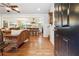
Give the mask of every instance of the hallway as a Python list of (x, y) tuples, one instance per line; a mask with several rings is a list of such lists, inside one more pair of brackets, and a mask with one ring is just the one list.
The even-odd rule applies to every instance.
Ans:
[(30, 36), (30, 41), (29, 42), (25, 42), (20, 48), (19, 47), (17, 51), (9, 52), (5, 52), (3, 53), (5, 57), (6, 56), (49, 56), (47, 55), (52, 56), (54, 55), (54, 49), (52, 45), (49, 41), (48, 38), (44, 38), (41, 36)]

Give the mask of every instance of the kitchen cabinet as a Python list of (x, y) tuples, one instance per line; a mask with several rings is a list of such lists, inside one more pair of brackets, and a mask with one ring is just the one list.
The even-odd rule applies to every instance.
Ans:
[(62, 43), (61, 39), (62, 41), (62, 36), (58, 35), (60, 34), (55, 34), (56, 36), (55, 43), (56, 41), (55, 46), (55, 55), (62, 55), (61, 50), (62, 52), (62, 45), (61, 41)]
[(55, 55), (60, 56), (79, 56), (79, 28), (77, 27), (73, 29), (74, 28), (71, 28), (62, 30), (64, 29), (57, 29), (55, 32), (55, 52), (56, 50)]
[(55, 35), (55, 42), (54, 40), (55, 44), (55, 55), (60, 56), (79, 56), (79, 12), (78, 7), (79, 9), (79, 3), (56, 3), (55, 6), (55, 23), (56, 21), (55, 26), (55, 30), (56, 28)]
[[(55, 55), (60, 56), (64, 56), (62, 55), (67, 56), (68, 54), (68, 45), (69, 41), (68, 38), (67, 38), (63, 36), (61, 31), (59, 31), (55, 33)], [(60, 32), (60, 33), (59, 34), (59, 32)]]

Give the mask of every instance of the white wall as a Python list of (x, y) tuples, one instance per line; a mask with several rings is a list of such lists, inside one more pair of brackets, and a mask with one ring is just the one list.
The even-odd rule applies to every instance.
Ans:
[(54, 46), (54, 25), (50, 25), (50, 41)]
[(54, 39), (55, 41), (54, 34), (54, 30), (55, 24), (54, 26), (55, 20), (54, 15), (54, 4), (52, 4), (51, 7), (50, 12), (52, 12), (53, 14), (52, 18), (53, 17), (52, 21), (53, 19), (53, 23), (54, 24), (50, 25), (50, 41), (54, 46)]
[(2, 15), (0, 15), (0, 28), (2, 28)]
[(1, 27), (1, 16), (0, 18), (0, 29)]
[[(26, 19), (28, 17), (41, 17), (43, 23), (43, 27), (44, 31), (43, 36), (46, 37), (48, 36), (48, 14), (2, 14), (2, 20), (8, 20), (9, 21), (16, 22), (17, 19)], [(1, 14), (0, 16), (0, 20), (1, 24), (0, 22), (0, 28), (2, 26), (1, 23), (2, 23), (1, 18)]]

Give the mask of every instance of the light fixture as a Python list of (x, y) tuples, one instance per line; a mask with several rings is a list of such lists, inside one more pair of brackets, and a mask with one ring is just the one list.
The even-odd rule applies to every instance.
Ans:
[(37, 8), (37, 11), (40, 11), (40, 8)]
[(14, 8), (15, 10), (20, 11), (19, 8), (15, 7), (17, 8)]
[(3, 3), (2, 5), (4, 6), (7, 12), (14, 11), (18, 12), (19, 14), (20, 12), (20, 11), (17, 5), (5, 4)]
[(11, 8), (7, 7), (4, 8), (7, 10), (11, 10)]
[(11, 8), (7, 7), (4, 8), (8, 11), (6, 12), (10, 12), (11, 10)]

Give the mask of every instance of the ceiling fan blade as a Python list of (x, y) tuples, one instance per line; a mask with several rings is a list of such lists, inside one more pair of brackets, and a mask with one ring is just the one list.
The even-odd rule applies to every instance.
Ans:
[(5, 7), (7, 7), (14, 11), (18, 12), (19, 13), (21, 12), (17, 10), (14, 8), (19, 6), (15, 5), (11, 5), (10, 3), (1, 3), (1, 5), (0, 6)]
[(4, 6), (0, 4), (0, 7), (4, 7)]
[(8, 7), (9, 7), (10, 4), (8, 3), (1, 3), (3, 6)]
[(5, 7), (1, 5), (0, 5), (0, 7)]
[(19, 13), (21, 12), (15, 9), (13, 7), (12, 10), (17, 12)]

